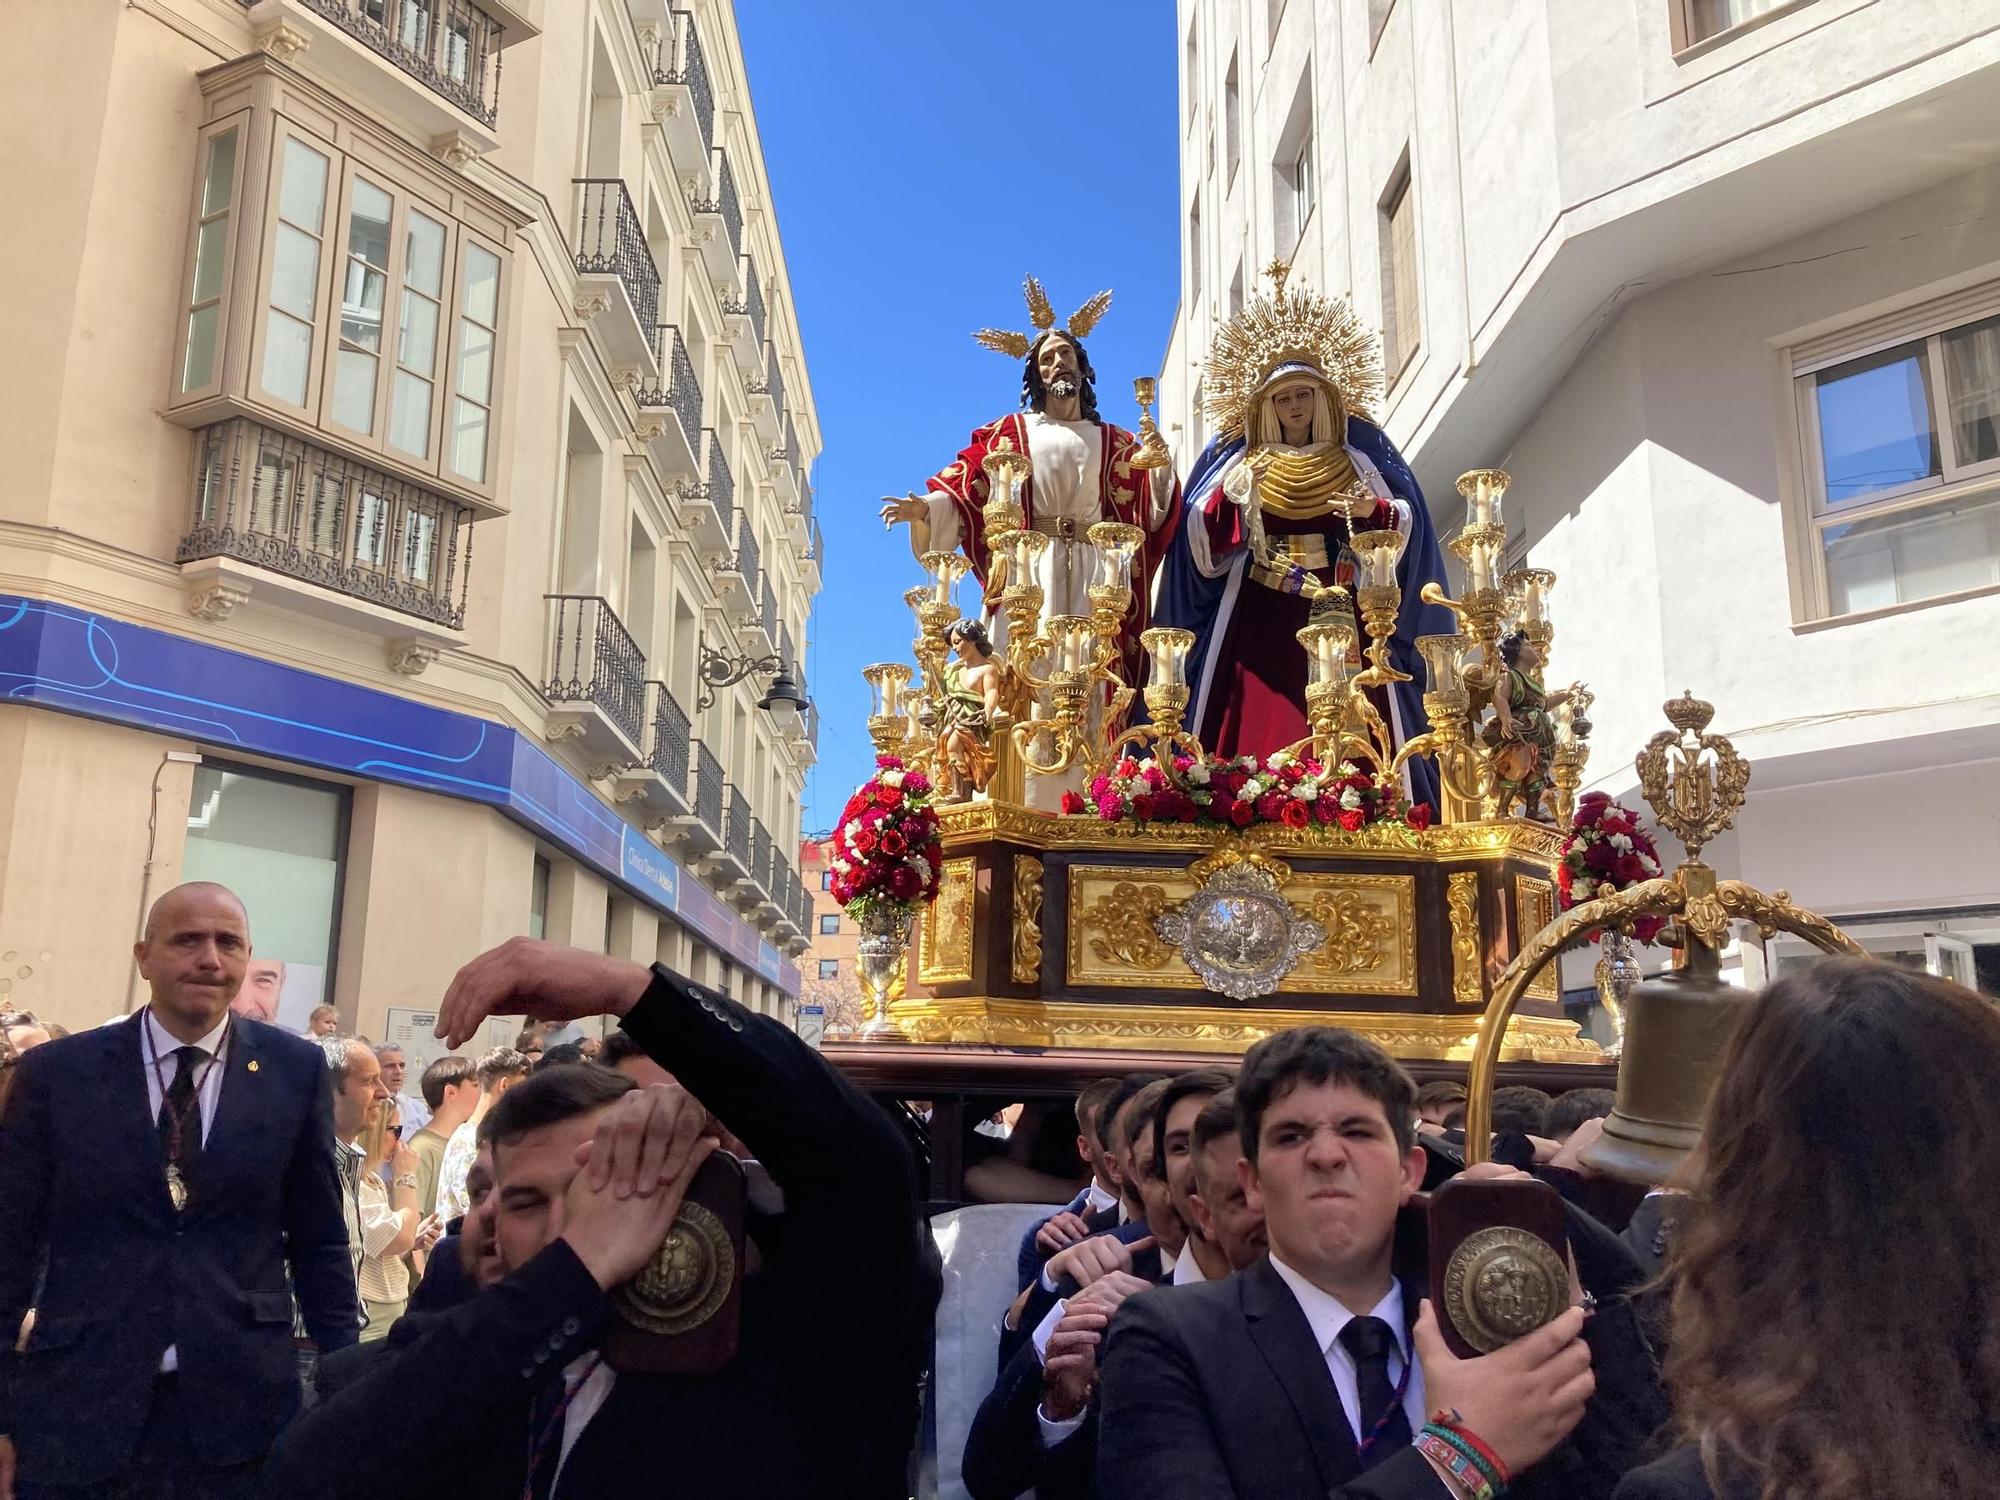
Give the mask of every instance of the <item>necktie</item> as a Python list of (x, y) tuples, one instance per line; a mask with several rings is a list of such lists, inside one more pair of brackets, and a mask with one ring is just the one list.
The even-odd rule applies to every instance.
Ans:
[(197, 1066), (208, 1056), (199, 1048), (189, 1045), (175, 1049), (176, 1071), (166, 1091), (156, 1123), (168, 1164), (179, 1169), (183, 1176), (189, 1174), (202, 1151), (202, 1123), (195, 1085)]
[(1358, 1376), (1359, 1454), (1362, 1470), (1370, 1469), (1412, 1442), (1413, 1436), (1397, 1390), (1389, 1375), (1389, 1354), (1396, 1345), (1388, 1325), (1378, 1317), (1367, 1316), (1351, 1318), (1336, 1337), (1355, 1362)]

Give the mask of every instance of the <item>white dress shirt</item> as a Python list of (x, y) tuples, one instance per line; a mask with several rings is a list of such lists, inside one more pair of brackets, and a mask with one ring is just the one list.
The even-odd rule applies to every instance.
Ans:
[(1209, 1280), (1194, 1256), (1194, 1239), (1191, 1233), (1172, 1268), (1171, 1284), (1176, 1286), (1204, 1282)]
[(1086, 1217), (1098, 1214), (1111, 1207), (1122, 1204), (1122, 1199), (1100, 1186), (1094, 1176), (1086, 1189), (1086, 1200), (1083, 1212)]
[(588, 1366), (589, 1372), (575, 1388), (564, 1414), (564, 1425), (556, 1470), (551, 1477), (549, 1491), (552, 1495), (557, 1492), (561, 1471), (571, 1451), (587, 1426), (608, 1399), (617, 1379), (617, 1372), (593, 1353), (581, 1356), (564, 1368), (565, 1383), (574, 1382)]
[[(1359, 1440), (1364, 1436), (1359, 1413), (1358, 1372), (1354, 1359), (1337, 1336), (1355, 1316), (1334, 1296), (1320, 1289), (1272, 1254), (1271, 1264), (1292, 1291), (1325, 1358), (1346, 1419)], [(1410, 1356), (1401, 1285), (1392, 1279), (1388, 1292), (1369, 1312), (1391, 1329), (1394, 1346), (1389, 1359), (1388, 1375), (1392, 1384), (1400, 1381)], [(1402, 1403), (1412, 1432), (1417, 1433), (1428, 1420), (1421, 1367), (1411, 1368)]]
[[(184, 1044), (167, 1032), (149, 1006), (143, 1015), (142, 1062), (145, 1071), (149, 1120), (156, 1123), (166, 1095), (178, 1068), (177, 1049)], [(226, 1059), (218, 1056), (230, 1019), (227, 1015), (209, 1032), (191, 1044), (215, 1059), (214, 1063), (195, 1062), (197, 1085), (195, 1095), (202, 1143), (205, 1147), (217, 1111)], [(170, 1346), (164, 1351), (159, 1368), (162, 1374), (177, 1372), (177, 1346)]]

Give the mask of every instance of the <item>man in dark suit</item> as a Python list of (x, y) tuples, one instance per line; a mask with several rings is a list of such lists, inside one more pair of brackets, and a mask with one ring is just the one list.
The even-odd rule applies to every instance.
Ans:
[[(315, 1044), (229, 1012), (252, 948), (240, 901), (223, 886), (195, 882), (162, 895), (134, 952), (152, 998), (140, 1016), (35, 1049), (23, 1060), (0, 1136), (0, 1431), (0, 1494), (10, 1478), (20, 1500), (91, 1495), (204, 1497), (248, 1494), (266, 1452), (301, 1400), (292, 1333), (294, 1291), (309, 1334), (325, 1350), (355, 1341), (359, 1311), (335, 1164), (331, 1098), (322, 1051)], [(33, 1299), (36, 1321), (20, 1353), (13, 1337)]]
[(1253, 1495), (1262, 1500), (1442, 1500), (1454, 1491), (1414, 1441), (1433, 1412), (1450, 1409), (1514, 1474), (1510, 1495), (1571, 1497), (1606, 1493), (1664, 1412), (1630, 1305), (1616, 1299), (1587, 1321), (1579, 1307), (1492, 1355), (1458, 1361), (1443, 1346), (1419, 1270), (1395, 1264), (1398, 1217), (1422, 1184), (1427, 1158), (1414, 1142), (1415, 1089), (1404, 1070), (1370, 1041), (1329, 1028), (1298, 1028), (1259, 1042), (1245, 1057), (1236, 1090), (1247, 1197), (1265, 1212), (1270, 1254), (1229, 1279), (1152, 1291), (1125, 1302), (1108, 1330), (1099, 1400), (1097, 1484), (1103, 1500), (1169, 1500)]
[[(279, 1446), (269, 1470), (275, 1492), (294, 1500), (350, 1493), (355, 1432), (399, 1434), (370, 1453), (370, 1483), (386, 1494), (610, 1500), (628, 1496), (903, 1496), (939, 1278), (916, 1208), (913, 1159), (896, 1125), (787, 1029), (671, 972), (517, 938), (462, 969), (440, 1008), (439, 1034), (461, 1041), (495, 1012), (563, 1022), (609, 1013), (679, 1082), (642, 1088), (609, 1068), (554, 1068), (531, 1077), (498, 1102), (486, 1121), (494, 1153), (501, 1282), (443, 1315), (394, 1357), (300, 1419)], [(661, 1241), (686, 1180), (723, 1127), (747, 1144), (783, 1194), (782, 1213), (749, 1226), (756, 1258), (745, 1279), (738, 1353), (721, 1375), (701, 1380), (616, 1372), (597, 1358), (613, 1287), (631, 1278)]]
[(1028, 1286), (1048, 1258), (1089, 1235), (1115, 1226), (1119, 1221), (1121, 1183), (1116, 1159), (1105, 1141), (1105, 1130), (1118, 1104), (1152, 1079), (1146, 1075), (1131, 1075), (1124, 1079), (1104, 1077), (1088, 1085), (1076, 1096), (1075, 1113), (1078, 1126), (1077, 1151), (1093, 1173), (1085, 1188), (1053, 1215), (1032, 1225), (1023, 1235), (1017, 1257), (1018, 1286)]

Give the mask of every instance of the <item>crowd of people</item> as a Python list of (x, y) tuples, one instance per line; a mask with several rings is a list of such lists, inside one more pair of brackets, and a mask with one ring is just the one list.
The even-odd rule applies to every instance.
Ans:
[[(514, 1045), (438, 1056), (413, 1080), (404, 1050), (312, 1022), (302, 1037), (233, 1007), (252, 951), (247, 916), (227, 889), (192, 883), (160, 898), (135, 953), (151, 999), (136, 1016), (69, 1037), (18, 1012), (0, 1022), (0, 1500), (100, 1497), (904, 1496), (915, 1492), (942, 1265), (921, 1217), (910, 1126), (926, 1113), (868, 1099), (788, 1030), (672, 973), (518, 938), (466, 965), (440, 1004), (439, 1035), (460, 1049), (494, 1016), (529, 1016)], [(1048, 1211), (1006, 1246), (1016, 1292), (992, 1314), (990, 1385), (964, 1439), (960, 1475), (974, 1499), (1478, 1500), (1499, 1494), (1627, 1500), (1842, 1500), (1993, 1495), (2000, 1466), (2000, 1222), (1981, 1204), (2000, 1164), (2000, 1009), (1956, 985), (1881, 963), (1831, 959), (1788, 976), (1745, 1005), (1694, 1156), (1672, 1183), (1633, 1187), (1593, 1176), (1586, 1156), (1614, 1102), (1606, 1090), (1497, 1089), (1487, 1162), (1466, 1166), (1462, 1086), (1423, 1084), (1364, 1037), (1317, 1026), (1272, 1035), (1233, 1065), (1109, 1077), (994, 1120), (964, 1169), (971, 1195), (1048, 1199)], [(1447, 1343), (1425, 1254), (1426, 1194), (1454, 1179), (1545, 1182), (1561, 1196), (1572, 1304), (1534, 1332), (1470, 1358)], [(697, 1374), (633, 1357), (623, 1291), (655, 1257), (700, 1171), (719, 1152), (745, 1182), (740, 1321), (729, 1357)], [(576, 1023), (600, 1015), (618, 1023), (602, 1038), (577, 1039)]]

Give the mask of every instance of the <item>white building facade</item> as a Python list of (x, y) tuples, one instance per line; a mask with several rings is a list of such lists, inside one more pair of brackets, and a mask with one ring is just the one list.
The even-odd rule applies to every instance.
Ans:
[[(1754, 764), (1749, 803), (1709, 862), (1838, 918), (1870, 948), (2000, 993), (2000, 219), (2000, 17), (1976, 0), (1565, 0), (1499, 6), (1456, 0), (1180, 0), (1183, 297), (1160, 382), (1162, 417), (1184, 472), (1208, 434), (1199, 415), (1199, 364), (1210, 338), (1276, 257), (1383, 329), (1388, 390), (1377, 415), (1416, 471), (1444, 536), (1461, 520), (1453, 479), (1472, 466), (1508, 469), (1509, 561), (1557, 572), (1552, 685), (1580, 678), (1597, 690), (1591, 786), (1635, 796), (1631, 759), (1683, 688), (1716, 704), (1716, 724)], [(1783, 942), (1741, 955), (1740, 976), (1753, 983), (1800, 952)]]

